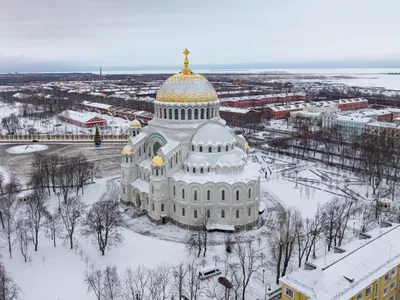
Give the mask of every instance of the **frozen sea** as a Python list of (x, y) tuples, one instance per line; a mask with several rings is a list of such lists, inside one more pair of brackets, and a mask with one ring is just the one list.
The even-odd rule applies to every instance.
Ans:
[[(393, 69), (389, 68), (375, 68), (345, 69), (340, 69), (192, 69), (197, 73), (201, 74), (208, 73), (218, 73), (222, 74), (226, 73), (245, 74), (274, 73), (285, 75), (285, 73), (303, 75), (327, 76), (331, 78), (323, 81), (334, 83), (342, 83), (350, 86), (371, 87), (379, 87), (391, 90), (400, 90), (400, 75), (390, 75), (387, 73), (400, 73), (400, 68)], [(113, 71), (104, 70), (103, 74), (169, 74), (181, 71), (177, 69), (160, 69), (158, 70), (143, 70), (121, 71), (117, 70)], [(317, 81), (310, 79), (308, 80), (301, 80), (304, 81)]]

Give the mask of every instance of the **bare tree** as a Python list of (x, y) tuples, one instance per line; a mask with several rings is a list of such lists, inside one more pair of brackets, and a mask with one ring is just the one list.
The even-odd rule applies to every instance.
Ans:
[(148, 299), (148, 291), (147, 291), (149, 283), (150, 275), (150, 270), (142, 266), (139, 266), (134, 270), (127, 268), (124, 274), (123, 281), (123, 292), (125, 300), (143, 300)]
[(175, 281), (175, 286), (178, 292), (178, 299), (181, 299), (183, 295), (184, 285), (184, 280), (187, 273), (186, 265), (182, 262), (178, 265), (179, 266), (174, 267), (172, 271)]
[(171, 270), (170, 266), (166, 265), (158, 265), (157, 268), (151, 271), (150, 279), (148, 287), (149, 294), (147, 299), (154, 300), (169, 300), (172, 294), (173, 289), (171, 283)]
[(104, 271), (104, 287), (103, 285), (104, 293), (105, 297), (104, 298), (108, 300), (117, 300), (121, 298), (121, 282), (119, 276), (117, 272), (116, 266), (112, 266), (108, 265)]
[(213, 242), (211, 236), (208, 231), (209, 219), (205, 215), (201, 215), (198, 219), (195, 225), (195, 231), (190, 234), (187, 240), (186, 247), (189, 253), (197, 252), (197, 258), (203, 253), (203, 257), (205, 257), (209, 245)]
[(120, 232), (120, 230), (125, 224), (121, 211), (120, 212), (118, 202), (111, 200), (100, 200), (102, 201), (95, 202), (87, 213), (83, 222), (84, 229), (82, 230), (83, 235), (93, 237), (98, 245), (103, 256), (104, 256), (106, 247), (118, 245), (122, 243), (123, 237)]
[(23, 257), (26, 264), (27, 261), (28, 247), (30, 239), (29, 234), (30, 229), (29, 222), (30, 221), (23, 219), (21, 219), (17, 221), (16, 230), (17, 228), (17, 236), (21, 254)]
[(97, 300), (102, 300), (103, 298), (105, 285), (103, 279), (104, 275), (102, 271), (100, 270), (96, 270), (92, 264), (92, 266), (90, 270), (85, 272), (84, 278), (84, 282), (87, 284), (87, 288), (88, 292), (92, 291), (95, 295)]
[(69, 197), (66, 202), (62, 204), (61, 209), (61, 218), (63, 222), (65, 229), (66, 229), (68, 238), (70, 242), (70, 249), (73, 249), (73, 235), (77, 226), (85, 212), (86, 206), (79, 197)]
[(361, 232), (365, 233), (366, 231), (370, 229), (371, 225), (375, 223), (377, 221), (375, 217), (375, 209), (376, 211), (375, 205), (371, 205), (370, 203), (366, 204), (364, 203), (361, 209), (360, 217), (361, 223)]
[(76, 184), (76, 195), (78, 196), (79, 189), (83, 190), (82, 191), (82, 196), (84, 192), (84, 184), (88, 182), (92, 177), (92, 176), (94, 169), (94, 165), (93, 163), (88, 161), (84, 155), (80, 154), (77, 155), (77, 156), (73, 158), (74, 161), (75, 171), (74, 175)]
[(256, 246), (253, 240), (245, 240), (240, 236), (235, 236), (235, 244), (233, 250), (234, 258), (230, 264), (230, 267), (235, 278), (235, 282), (240, 283), (241, 287), (241, 295), (240, 299), (245, 300), (246, 296), (247, 288), (252, 277), (262, 266), (262, 260), (263, 256), (260, 248)]
[(61, 232), (61, 216), (59, 211), (57, 210), (52, 213), (48, 212), (46, 216), (47, 220), (47, 226), (50, 232), (51, 238), (53, 241), (53, 246), (56, 247), (56, 239)]
[(187, 276), (187, 278), (185, 286), (187, 297), (191, 300), (198, 300), (200, 297), (202, 293), (200, 285), (201, 281), (200, 277), (198, 275), (196, 266), (194, 262), (193, 261), (186, 264)]
[(0, 209), (2, 212), (4, 224), (5, 225), (2, 231), (7, 240), (8, 244), (8, 250), (11, 259), (12, 257), (12, 247), (13, 239), (15, 234), (16, 226), (16, 217), (18, 209), (16, 198), (16, 194), (19, 188), (19, 184), (16, 178), (12, 177), (5, 187), (6, 194), (0, 198)]
[(6, 270), (2, 262), (0, 262), (0, 299), (3, 300), (20, 300), (21, 298), (21, 290), (14, 282)]
[(31, 200), (27, 202), (26, 209), (25, 209), (28, 220), (28, 222), (31, 232), (31, 236), (34, 246), (35, 251), (39, 250), (38, 249), (39, 237), (39, 231), (41, 227), (45, 224), (45, 217), (47, 213), (46, 203), (48, 199), (43, 190), (39, 188), (36, 188), (33, 193)]

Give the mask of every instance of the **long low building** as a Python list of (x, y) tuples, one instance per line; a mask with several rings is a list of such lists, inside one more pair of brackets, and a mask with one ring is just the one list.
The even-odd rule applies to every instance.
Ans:
[(385, 226), (389, 225), (392, 227), (378, 228), (368, 233), (360, 233), (358, 238), (341, 247), (334, 247), (333, 252), (321, 256), (311, 262), (306, 262), (303, 268), (300, 268), (280, 279), (282, 286), (282, 300), (335, 300), (344, 299), (349, 300), (376, 299), (395, 300), (399, 299), (400, 243), (400, 225), (387, 224), (382, 222)]
[(107, 121), (104, 119), (84, 112), (80, 112), (71, 110), (66, 110), (58, 115), (58, 118), (63, 121), (84, 128), (91, 128), (95, 126), (107, 126)]
[(265, 106), (263, 105), (278, 103), (284, 103), (300, 101), (305, 101), (307, 97), (305, 93), (298, 92), (300, 93), (289, 93), (275, 94), (255, 95), (238, 97), (224, 98), (220, 99), (221, 106), (225, 106), (241, 108), (247, 108)]

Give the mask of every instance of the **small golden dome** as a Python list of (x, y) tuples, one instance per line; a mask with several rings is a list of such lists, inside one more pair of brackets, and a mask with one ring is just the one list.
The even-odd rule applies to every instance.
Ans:
[(139, 121), (136, 119), (134, 119), (130, 124), (130, 128), (140, 128), (142, 127), (140, 121)]
[(121, 153), (125, 153), (124, 154), (130, 153), (134, 151), (132, 147), (129, 145), (127, 145), (123, 148)]
[(247, 142), (244, 144), (244, 148), (246, 149), (250, 147), (249, 146)]
[(160, 166), (164, 164), (164, 162), (163, 158), (157, 155), (155, 156), (154, 156), (152, 160), (152, 164), (156, 166)]

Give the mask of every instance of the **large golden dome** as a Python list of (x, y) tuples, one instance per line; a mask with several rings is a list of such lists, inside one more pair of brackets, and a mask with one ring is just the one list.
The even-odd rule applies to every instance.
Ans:
[(180, 72), (168, 78), (160, 88), (157, 94), (156, 99), (161, 102), (184, 102), (188, 103), (197, 102), (212, 102), (217, 101), (217, 94), (215, 90), (208, 80), (202, 76), (195, 73), (188, 68), (189, 61), (187, 57), (190, 52), (187, 49), (183, 52), (185, 55), (184, 69)]

